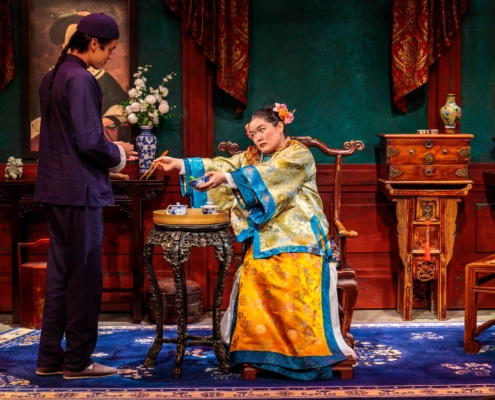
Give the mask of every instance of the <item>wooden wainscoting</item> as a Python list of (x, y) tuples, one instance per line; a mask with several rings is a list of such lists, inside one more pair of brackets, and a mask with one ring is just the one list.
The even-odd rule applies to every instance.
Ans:
[[(396, 309), (397, 273), (400, 267), (396, 234), (395, 204), (391, 202), (382, 194), (377, 185), (378, 169), (376, 165), (349, 165), (344, 165), (343, 174), (341, 215), (346, 227), (359, 233), (357, 237), (348, 241), (348, 256), (355, 270), (359, 288), (357, 309)], [(448, 269), (447, 309), (462, 309), (464, 302), (464, 268), (466, 264), (495, 252), (495, 188), (485, 184), (482, 171), (493, 169), (495, 164), (473, 164), (470, 168), (473, 187), (459, 207), (454, 253)], [(131, 234), (129, 222), (117, 218), (118, 209), (109, 208), (106, 212), (104, 255), (105, 265), (105, 288), (131, 287), (132, 283), (132, 259), (129, 248)], [(10, 233), (11, 210), (5, 206), (0, 206), (0, 312), (12, 312), (12, 274)], [(211, 310), (213, 289), (215, 284), (217, 263), (212, 249), (194, 248), (186, 268), (186, 277), (199, 283), (203, 290), (204, 310)], [(178, 201), (185, 202), (181, 195), (178, 177), (173, 173), (168, 181), (165, 191), (153, 199), (143, 204), (144, 235), (153, 228), (153, 210), (163, 208)], [(130, 295), (117, 292), (105, 293), (103, 311), (125, 311), (130, 309)], [(328, 173), (332, 168), (328, 165), (318, 165), (318, 186), (325, 205), (332, 194), (331, 179)], [(158, 249), (153, 262), (159, 278), (171, 277), (170, 269)], [(30, 216), (28, 236), (33, 239), (45, 232), (42, 218)], [(423, 293), (419, 288), (414, 303), (415, 308), (427, 308), (427, 286)], [(228, 297), (234, 272), (231, 268), (224, 299), (224, 308), (228, 303)], [(233, 266), (240, 262), (240, 245), (236, 243)], [(495, 307), (495, 300), (481, 300), (482, 307)], [(145, 277), (143, 287), (143, 295), (149, 282)]]

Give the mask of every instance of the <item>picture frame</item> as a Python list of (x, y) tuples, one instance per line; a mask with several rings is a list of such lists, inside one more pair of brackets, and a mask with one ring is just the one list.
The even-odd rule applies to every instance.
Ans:
[(23, 127), (22, 150), (24, 159), (36, 159), (38, 152), (40, 117), (38, 89), (45, 74), (56, 64), (64, 45), (68, 40), (75, 29), (79, 20), (88, 13), (102, 12), (112, 16), (118, 22), (120, 34), (117, 47), (105, 67), (100, 70), (89, 69), (99, 82), (103, 92), (102, 120), (105, 134), (109, 140), (118, 140), (131, 141), (131, 130), (125, 119), (116, 111), (120, 102), (125, 101), (131, 84), (131, 75), (137, 67), (136, 40), (136, 30), (137, 0), (22, 0), (22, 45), (23, 50), (22, 59)]

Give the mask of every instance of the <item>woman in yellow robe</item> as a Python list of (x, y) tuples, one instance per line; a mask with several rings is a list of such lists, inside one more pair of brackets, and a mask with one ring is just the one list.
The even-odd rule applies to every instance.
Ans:
[[(230, 303), (222, 321), (222, 335), (229, 348), (232, 365), (250, 364), (259, 368), (300, 380), (328, 379), (332, 377), (332, 365), (356, 354), (342, 339), (338, 316), (337, 283), (338, 250), (328, 234), (328, 224), (316, 184), (316, 168), (313, 156), (307, 147), (285, 135), (285, 126), (295, 118), (284, 104), (274, 103), (255, 112), (246, 127), (247, 134), (255, 142), (246, 151), (229, 158), (225, 157), (180, 159), (169, 157), (161, 157), (155, 161), (166, 171), (177, 169), (181, 171), (182, 193), (192, 197), (192, 207), (198, 207), (211, 200), (222, 209), (231, 210), (231, 218), (237, 241), (243, 242), (245, 251), (244, 261), (236, 272)], [(210, 180), (195, 191), (187, 185), (188, 177), (208, 175)]]

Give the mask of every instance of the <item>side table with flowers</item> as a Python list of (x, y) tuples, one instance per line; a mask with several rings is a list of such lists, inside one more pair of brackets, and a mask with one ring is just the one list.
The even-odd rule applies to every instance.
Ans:
[(139, 167), (139, 174), (142, 174), (150, 168), (155, 157), (156, 151), (157, 138), (152, 132), (152, 128), (158, 126), (163, 119), (168, 119), (174, 117), (170, 112), (171, 107), (166, 99), (169, 93), (169, 89), (163, 85), (167, 83), (176, 75), (173, 72), (162, 79), (163, 83), (156, 88), (147, 86), (147, 79), (144, 73), (148, 71), (151, 65), (145, 65), (144, 67), (139, 66), (137, 72), (132, 76), (135, 78), (133, 87), (128, 91), (129, 99), (121, 104), (125, 107), (125, 111), (129, 123), (138, 125), (141, 131), (136, 138), (136, 149), (138, 153)]

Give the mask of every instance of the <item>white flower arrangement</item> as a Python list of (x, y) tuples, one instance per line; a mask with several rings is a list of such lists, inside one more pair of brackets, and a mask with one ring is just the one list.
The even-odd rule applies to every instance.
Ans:
[(147, 79), (144, 73), (148, 71), (151, 65), (145, 65), (144, 67), (139, 66), (137, 72), (133, 74), (134, 79), (134, 86), (128, 92), (129, 99), (122, 103), (124, 107), (128, 122), (131, 124), (137, 124), (140, 126), (147, 126), (151, 127), (158, 126), (160, 122), (160, 118), (168, 119), (173, 117), (174, 115), (170, 113), (171, 107), (166, 99), (169, 93), (169, 89), (163, 85), (171, 81), (176, 74), (173, 72), (162, 79), (164, 83), (157, 88), (147, 87)]

